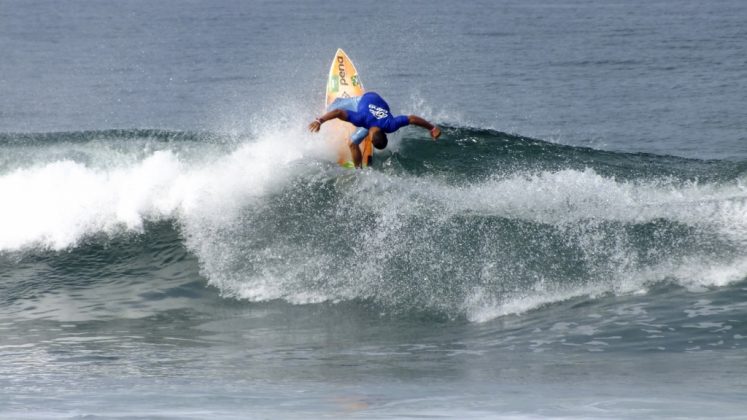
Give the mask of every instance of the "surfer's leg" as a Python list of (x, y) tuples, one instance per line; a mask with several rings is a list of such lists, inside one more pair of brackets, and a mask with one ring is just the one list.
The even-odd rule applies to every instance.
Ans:
[(342, 109), (350, 111), (357, 111), (357, 107), (360, 100), (359, 96), (355, 97), (345, 98), (338, 98), (329, 105), (327, 111), (337, 110), (338, 109)]
[(355, 168), (362, 168), (362, 154), (358, 144), (353, 143), (349, 141), (349, 146), (353, 163)]
[(369, 130), (365, 128), (359, 126), (351, 136), (351, 141), (356, 144), (360, 144), (366, 137), (368, 134)]

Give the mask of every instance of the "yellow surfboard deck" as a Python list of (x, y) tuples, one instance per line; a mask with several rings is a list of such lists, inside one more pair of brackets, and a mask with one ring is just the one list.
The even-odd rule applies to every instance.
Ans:
[[(338, 49), (331, 64), (327, 83), (325, 109), (337, 98), (345, 98), (363, 95), (365, 91), (356, 68), (348, 56), (342, 49)], [(351, 154), (347, 143), (356, 127), (347, 122), (336, 119), (323, 124), (323, 136), (338, 153), (338, 162), (341, 166), (353, 167)], [(360, 145), (364, 167), (370, 164), (373, 152), (373, 146), (368, 136)]]

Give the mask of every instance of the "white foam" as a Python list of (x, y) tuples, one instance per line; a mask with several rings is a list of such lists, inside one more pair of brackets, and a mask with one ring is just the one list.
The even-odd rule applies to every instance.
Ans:
[(58, 249), (73, 245), (84, 235), (95, 233), (112, 233), (118, 230), (138, 230), (142, 228), (142, 219), (151, 209), (164, 187), (178, 170), (178, 163), (171, 154), (159, 152), (134, 167), (104, 172), (90, 169), (81, 164), (71, 161), (56, 162), (36, 168), (20, 169), (0, 178), (0, 195), (5, 203), (0, 208), (0, 250), (15, 250), (26, 246), (37, 245)]
[[(551, 278), (553, 273), (544, 273), (548, 278), (536, 279), (534, 288), (523, 292), (509, 291), (498, 296), (493, 292), (475, 287), (460, 306), (469, 319), (480, 322), (506, 315), (522, 313), (552, 303), (583, 296), (595, 296), (607, 293), (625, 294), (646, 293), (649, 285), (663, 280), (674, 281), (692, 290), (723, 286), (747, 278), (747, 259), (726, 256), (718, 257), (708, 254), (684, 255), (661, 248), (659, 261), (652, 267), (640, 262), (635, 247), (624, 233), (617, 234), (603, 224), (618, 223), (625, 225), (651, 223), (663, 220), (682, 224), (696, 234), (719, 241), (736, 250), (747, 242), (747, 193), (739, 183), (713, 184), (677, 181), (670, 179), (624, 181), (602, 176), (590, 169), (517, 174), (466, 185), (454, 185), (431, 178), (402, 178), (371, 175), (375, 179), (356, 193), (376, 195), (377, 199), (366, 202), (379, 216), (380, 221), (392, 220), (392, 231), (401, 230), (397, 225), (408, 218), (430, 214), (434, 225), (447, 224), (449, 219), (476, 216), (523, 220), (553, 226), (558, 232), (564, 232), (581, 252), (579, 263), (587, 264), (594, 278), (562, 285), (565, 280)], [(396, 246), (386, 225), (371, 240), (389, 241), (381, 247)], [(407, 252), (407, 244), (398, 252)], [(505, 272), (488, 275), (506, 276)], [(510, 278), (501, 281), (511, 283)]]
[(486, 322), (503, 316), (519, 314), (538, 309), (543, 306), (585, 296), (597, 296), (605, 293), (626, 294), (646, 291), (647, 285), (664, 280), (674, 281), (694, 292), (698, 292), (711, 287), (723, 287), (747, 278), (747, 260), (738, 260), (719, 264), (703, 259), (686, 259), (675, 262), (671, 260), (651, 268), (618, 273), (616, 278), (601, 281), (582, 286), (559, 287), (555, 290), (541, 291), (529, 291), (521, 294), (498, 297), (489, 295), (478, 289), (463, 303), (463, 310), (469, 320), (475, 322)]
[(0, 176), (0, 251), (12, 251), (30, 247), (41, 247), (59, 250), (76, 245), (83, 237), (93, 234), (112, 234), (125, 231), (141, 232), (145, 221), (176, 217), (185, 223), (195, 217), (225, 220), (249, 200), (260, 197), (275, 186), (286, 181), (299, 168), (293, 164), (306, 156), (316, 156), (320, 153), (302, 131), (267, 131), (257, 139), (244, 144), (225, 156), (206, 156), (198, 163), (184, 164), (175, 152), (168, 150), (158, 151), (135, 163), (129, 162), (122, 167), (94, 168), (70, 159), (17, 169)]
[(670, 279), (694, 291), (700, 290), (707, 287), (722, 287), (742, 280), (747, 278), (747, 258), (741, 258), (720, 262), (704, 258), (692, 257), (687, 257), (669, 261), (647, 268), (629, 276), (637, 282), (651, 282), (663, 279)]
[(736, 226), (743, 233), (747, 233), (747, 191), (738, 184), (719, 185), (690, 182), (679, 185), (668, 179), (637, 181), (621, 181), (600, 175), (590, 168), (583, 171), (571, 170), (514, 175), (460, 188), (446, 187), (441, 186), (438, 192), (443, 202), (450, 202), (456, 211), (511, 217), (549, 224), (565, 224), (594, 219), (599, 220), (632, 223), (643, 223), (658, 219), (674, 220), (689, 225), (710, 225), (714, 223), (729, 227), (732, 231)]
[[(374, 213), (377, 226), (366, 233), (366, 248), (376, 248), (358, 271), (345, 273), (345, 281), (326, 278), (333, 271), (331, 262), (298, 244), (282, 244), (295, 247), (288, 255), (297, 259), (294, 264), (279, 265), (271, 270), (238, 271), (232, 265), (246, 257), (243, 242), (254, 238), (234, 237), (238, 225), (262, 221), (241, 219), (241, 209), (258, 204), (275, 190), (319, 167), (310, 161), (326, 159), (329, 155), (322, 142), (305, 132), (303, 123), (292, 129), (272, 127), (258, 132), (230, 153), (216, 154), (214, 147), (205, 157), (187, 162), (175, 150), (161, 150), (118, 166), (91, 166), (70, 160), (28, 166), (0, 175), (0, 252), (38, 246), (58, 250), (76, 245), (86, 235), (142, 231), (144, 222), (167, 218), (177, 220), (184, 228), (188, 247), (198, 256), (203, 272), (224, 294), (250, 300), (282, 299), (299, 304), (391, 294), (395, 300), (398, 290), (382, 290), (379, 263), (386, 263), (387, 254), (408, 252), (414, 241), (401, 235), (420, 235), (428, 238), (427, 232), (408, 232), (407, 217), (430, 217), (433, 224), (447, 227), (450, 219), (477, 216), (498, 217), (548, 225), (567, 232), (590, 261), (601, 253), (610, 263), (599, 272), (600, 278), (563, 286), (549, 274), (531, 289), (498, 296), (486, 289), (474, 288), (462, 302), (443, 302), (438, 294), (427, 304), (456, 309), (478, 322), (504, 315), (520, 313), (551, 303), (586, 295), (645, 292), (648, 283), (670, 278), (690, 288), (722, 286), (747, 277), (747, 259), (715, 259), (708, 256), (665, 258), (652, 267), (640, 267), (625, 237), (609, 239), (598, 227), (605, 223), (637, 224), (665, 220), (683, 224), (739, 245), (747, 242), (747, 191), (738, 183), (684, 183), (669, 179), (626, 181), (600, 175), (591, 169), (519, 173), (468, 184), (455, 185), (433, 177), (396, 176), (373, 170), (352, 174), (342, 193), (349, 195), (344, 205)], [(327, 288), (304, 282), (303, 269), (316, 268)], [(484, 276), (503, 275), (487, 268)], [(298, 261), (306, 261), (314, 267), (302, 267)]]
[(487, 293), (480, 288), (475, 289), (465, 301), (462, 308), (468, 319), (473, 322), (486, 322), (503, 316), (520, 314), (537, 309), (545, 305), (564, 301), (583, 296), (596, 295), (606, 292), (603, 285), (598, 284), (589, 286), (571, 286), (565, 287), (558, 285), (551, 290), (538, 291), (533, 289), (523, 293), (500, 297)]
[[(689, 183), (679, 184), (672, 180), (622, 181), (600, 175), (590, 169), (512, 175), (467, 185), (455, 185), (430, 177), (402, 177), (374, 171), (359, 173), (342, 189), (348, 191), (344, 206), (359, 206), (376, 213), (376, 226), (366, 233), (363, 261), (347, 256), (336, 264), (361, 265), (360, 270), (340, 273), (331, 269), (334, 263), (299, 244), (277, 244), (269, 246), (294, 247), (281, 253), (294, 261), (280, 264), (265, 272), (234, 272), (229, 260), (241, 260), (242, 246), (221, 235), (199, 234), (200, 241), (192, 241), (210, 281), (229, 296), (256, 301), (279, 299), (298, 304), (371, 297), (385, 303), (396, 305), (417, 286), (397, 284), (392, 287), (382, 286), (381, 269), (391, 255), (409, 253), (413, 243), (407, 235), (421, 236), (424, 232), (409, 232), (407, 217), (421, 218), (428, 214), (434, 225), (449, 225), (449, 219), (473, 216), (494, 216), (550, 225), (567, 232), (570, 241), (576, 241), (593, 268), (601, 254), (605, 262), (597, 274), (599, 278), (583, 279), (577, 283), (565, 284), (548, 273), (531, 288), (498, 296), (488, 289), (474, 288), (462, 302), (449, 301), (437, 291), (423, 290), (420, 300), (431, 309), (457, 310), (473, 321), (481, 322), (510, 314), (520, 314), (548, 304), (583, 296), (596, 296), (608, 293), (646, 293), (649, 283), (669, 278), (689, 287), (707, 287), (723, 285), (743, 278), (747, 273), (736, 261), (717, 262), (707, 257), (684, 260), (680, 257), (664, 260), (655, 267), (641, 268), (628, 240), (624, 236), (612, 238), (599, 227), (604, 223), (641, 224), (663, 219), (701, 229), (741, 243), (747, 238), (743, 233), (746, 195), (741, 186)], [(302, 270), (316, 270), (326, 276), (320, 284), (309, 280)], [(346, 282), (332, 277), (337, 275), (353, 278)], [(486, 270), (487, 275), (506, 275)], [(418, 283), (417, 278), (404, 281)], [(511, 278), (499, 281), (511, 283)], [(427, 242), (416, 246), (428, 247)]]

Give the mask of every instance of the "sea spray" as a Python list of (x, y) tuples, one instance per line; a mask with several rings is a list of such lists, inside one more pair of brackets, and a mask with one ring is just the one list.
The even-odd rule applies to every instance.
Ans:
[[(353, 301), (368, 302), (389, 313), (423, 312), (482, 321), (581, 296), (643, 292), (664, 281), (691, 287), (721, 287), (744, 278), (747, 273), (742, 252), (747, 233), (747, 195), (741, 183), (740, 162), (719, 162), (605, 152), (548, 143), (488, 130), (448, 127), (439, 143), (428, 141), (416, 131), (406, 131), (398, 147), (377, 154), (372, 170), (350, 171), (335, 166), (331, 152), (299, 125), (291, 130), (270, 125), (247, 136), (187, 135), (136, 131), (86, 135), (40, 135), (24, 144), (6, 136), (16, 155), (30, 160), (6, 166), (0, 177), (2, 235), (0, 245), (3, 252), (72, 249), (91, 238), (141, 234), (151, 224), (169, 220), (178, 230), (177, 238), (196, 256), (203, 277), (224, 296), (257, 302), (281, 299), (295, 304)], [(49, 146), (58, 148), (58, 160), (29, 152)]]

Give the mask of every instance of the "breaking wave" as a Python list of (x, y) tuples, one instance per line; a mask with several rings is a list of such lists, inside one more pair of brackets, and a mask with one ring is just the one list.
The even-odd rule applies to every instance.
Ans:
[(283, 300), (300, 304), (349, 301), (368, 302), (391, 312), (425, 311), (482, 321), (578, 296), (645, 291), (652, 284), (669, 281), (688, 288), (719, 287), (747, 277), (747, 195), (744, 162), (695, 160), (656, 155), (615, 153), (555, 144), (494, 131), (462, 127), (445, 127), (443, 139), (434, 143), (415, 130), (407, 131), (386, 151), (377, 155), (373, 170), (349, 171), (331, 164), (330, 151), (301, 129), (275, 129), (246, 134), (190, 133), (149, 130), (117, 130), (92, 132), (0, 135), (0, 145), (6, 152), (0, 162), (0, 250), (5, 256), (64, 251), (115, 238), (143, 235), (154, 223), (169, 222), (173, 225), (172, 247), (185, 248), (197, 258), (201, 275), (225, 297), (253, 301)]

